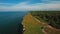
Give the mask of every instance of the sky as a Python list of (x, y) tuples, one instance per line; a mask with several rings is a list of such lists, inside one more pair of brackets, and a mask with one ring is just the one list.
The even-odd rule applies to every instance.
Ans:
[(33, 11), (38, 10), (36, 11), (43, 10), (60, 10), (60, 0), (0, 0), (0, 11)]

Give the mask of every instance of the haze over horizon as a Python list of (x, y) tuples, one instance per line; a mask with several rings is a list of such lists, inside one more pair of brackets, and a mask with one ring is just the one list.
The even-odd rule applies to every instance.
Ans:
[(60, 0), (0, 0), (0, 11), (26, 11), (39, 10), (59, 10), (60, 12)]

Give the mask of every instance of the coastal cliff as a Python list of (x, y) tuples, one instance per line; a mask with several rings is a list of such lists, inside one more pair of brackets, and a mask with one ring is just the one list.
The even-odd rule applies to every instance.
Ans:
[(22, 23), (25, 30), (23, 34), (44, 34), (42, 31), (41, 27), (43, 26), (41, 23), (34, 19), (34, 16), (33, 18), (31, 14), (28, 14), (26, 15), (25, 16), (23, 19)]
[(24, 29), (22, 30), (25, 30), (23, 34), (60, 34), (60, 30), (54, 28), (49, 25), (48, 24), (41, 21), (37, 19), (29, 13), (26, 15), (25, 16), (23, 19), (23, 22), (22, 22)]

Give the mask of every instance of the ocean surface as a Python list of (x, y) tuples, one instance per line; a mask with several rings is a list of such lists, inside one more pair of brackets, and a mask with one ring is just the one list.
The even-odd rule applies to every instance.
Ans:
[(27, 12), (0, 12), (0, 34), (18, 34), (19, 27), (21, 30), (21, 26), (20, 28), (21, 24), (20, 26), (21, 23), (23, 19), (23, 18)]

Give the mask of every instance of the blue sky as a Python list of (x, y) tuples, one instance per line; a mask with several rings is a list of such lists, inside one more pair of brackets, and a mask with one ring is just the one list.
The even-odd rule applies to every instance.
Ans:
[(27, 0), (0, 0), (0, 3), (17, 3), (22, 2)]
[(60, 0), (0, 0), (0, 11), (23, 11), (24, 9), (24, 11), (37, 10), (60, 10)]
[(0, 0), (0, 3), (18, 3), (26, 1), (28, 1), (32, 3), (37, 3), (43, 1), (41, 0)]

